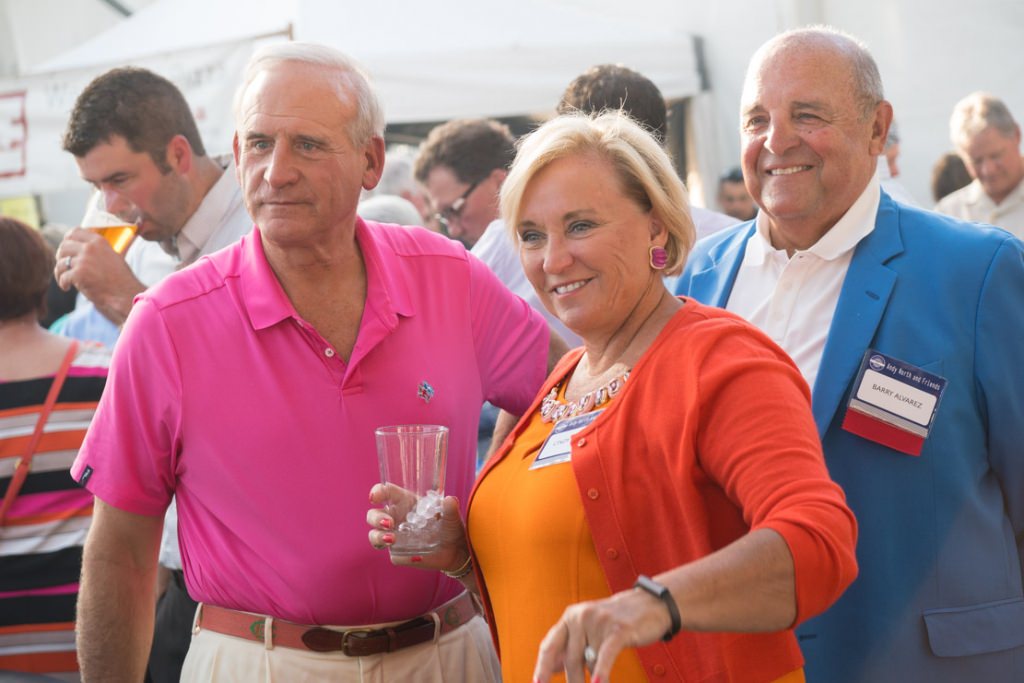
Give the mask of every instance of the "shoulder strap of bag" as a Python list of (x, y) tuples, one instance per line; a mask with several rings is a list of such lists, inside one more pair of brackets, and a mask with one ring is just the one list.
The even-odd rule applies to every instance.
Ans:
[(0, 528), (4, 525), (7, 513), (23, 485), (29, 471), (32, 460), (36, 451), (44, 429), (78, 349), (78, 342), (73, 339), (53, 380), (25, 454), (20, 457), (16, 463), (13, 475), (0, 507)]

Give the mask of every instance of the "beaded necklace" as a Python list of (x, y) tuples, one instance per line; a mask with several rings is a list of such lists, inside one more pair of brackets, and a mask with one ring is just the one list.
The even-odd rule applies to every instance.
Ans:
[(614, 378), (605, 385), (584, 395), (575, 401), (565, 402), (557, 397), (564, 381), (553, 387), (550, 393), (542, 399), (540, 413), (543, 422), (554, 422), (588, 412), (603, 405), (620, 392), (629, 376), (631, 371), (626, 371), (625, 373)]

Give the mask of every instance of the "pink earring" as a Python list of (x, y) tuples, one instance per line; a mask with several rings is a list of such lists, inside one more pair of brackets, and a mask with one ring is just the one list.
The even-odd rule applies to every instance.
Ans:
[(655, 270), (662, 270), (667, 266), (668, 260), (668, 253), (664, 248), (653, 244), (649, 249), (649, 260), (651, 268)]

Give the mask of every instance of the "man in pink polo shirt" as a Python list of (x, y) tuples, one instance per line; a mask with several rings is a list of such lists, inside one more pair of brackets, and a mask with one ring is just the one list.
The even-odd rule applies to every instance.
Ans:
[(188, 680), (338, 680), (371, 681), (496, 680), (498, 671), (486, 627), (458, 583), (442, 575), (397, 568), (365, 543), (365, 493), (379, 477), (372, 430), (385, 424), (432, 423), (451, 427), (446, 490), (464, 500), (472, 482), (477, 417), (484, 399), (516, 414), (526, 409), (562, 346), (537, 313), (513, 295), (459, 244), (424, 230), (401, 229), (364, 222), (355, 215), (360, 191), (377, 184), (383, 163), (383, 114), (368, 81), (342, 54), (320, 46), (286, 43), (266, 47), (254, 56), (236, 102), (235, 156), (248, 209), (259, 227), (235, 246), (200, 261), (140, 296), (124, 329), (105, 394), (72, 475), (97, 496), (93, 527), (86, 545), (79, 612), (79, 656), (85, 679), (141, 680), (152, 633), (152, 593), (162, 515), (172, 495), (177, 495), (182, 556), (188, 591), (201, 605), (182, 677)]

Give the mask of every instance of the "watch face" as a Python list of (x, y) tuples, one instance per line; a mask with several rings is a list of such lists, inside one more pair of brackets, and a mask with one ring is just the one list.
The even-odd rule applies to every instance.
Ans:
[(668, 589), (663, 585), (656, 582), (652, 579), (645, 575), (641, 575), (637, 578), (635, 586), (640, 588), (653, 595), (660, 598), (669, 593)]

